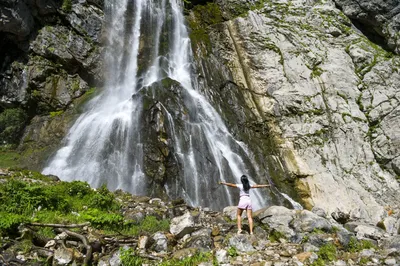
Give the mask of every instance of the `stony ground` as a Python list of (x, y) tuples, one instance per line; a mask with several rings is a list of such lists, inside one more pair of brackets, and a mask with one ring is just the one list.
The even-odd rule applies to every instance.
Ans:
[[(354, 220), (347, 214), (339, 212), (328, 214), (323, 210), (316, 208), (311, 211), (290, 209), (280, 206), (269, 206), (254, 213), (255, 227), (253, 236), (248, 233), (247, 219), (244, 219), (243, 231), (238, 235), (235, 218), (236, 206), (228, 206), (221, 212), (187, 206), (183, 200), (168, 201), (141, 196), (134, 196), (121, 191), (113, 193), (101, 189), (93, 190), (82, 182), (69, 183), (60, 181), (54, 176), (45, 176), (27, 171), (14, 171), (2, 170), (0, 176), (0, 196), (4, 202), (13, 195), (23, 195), (21, 191), (35, 191), (35, 197), (39, 199), (38, 187), (58, 188), (58, 194), (65, 193), (59, 188), (68, 187), (67, 193), (72, 194), (72, 199), (77, 202), (82, 194), (94, 193), (94, 198), (99, 199), (99, 194), (108, 195), (114, 200), (108, 203), (108, 212), (94, 212), (89, 198), (81, 209), (77, 207), (66, 212), (55, 211), (56, 215), (39, 207), (22, 222), (18, 223), (15, 231), (5, 230), (7, 221), (13, 223), (8, 217), (17, 217), (12, 213), (1, 213), (0, 224), (1, 234), (0, 265), (81, 265), (85, 264), (98, 265), (288, 265), (400, 265), (399, 211), (390, 209), (386, 218), (380, 222), (378, 226)], [(7, 184), (19, 181), (19, 187), (14, 187), (13, 194), (7, 194)], [(99, 206), (107, 199), (103, 197), (101, 201), (97, 201)], [(92, 210), (92, 216), (88, 216), (88, 208)], [(114, 210), (113, 203), (118, 203), (118, 208)], [(40, 214), (46, 211), (46, 220)], [(68, 217), (78, 217), (82, 220), (75, 220)], [(81, 185), (88, 189), (85, 193)], [(47, 192), (49, 198), (54, 197)], [(30, 200), (34, 205), (33, 196)]]

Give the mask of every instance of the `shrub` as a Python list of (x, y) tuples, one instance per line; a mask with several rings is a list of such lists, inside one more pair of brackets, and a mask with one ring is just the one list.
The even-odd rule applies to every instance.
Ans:
[(94, 208), (98, 208), (104, 210), (118, 210), (119, 206), (115, 200), (115, 198), (114, 194), (109, 191), (105, 185), (102, 185), (93, 196), (90, 200), (89, 202), (89, 206)]
[(11, 109), (5, 109), (0, 115), (0, 144), (6, 143), (13, 144), (18, 143), (19, 139), (27, 121), (28, 117), (26, 113), (22, 109), (16, 108)]
[(329, 243), (327, 244), (322, 246), (318, 252), (318, 256), (325, 261), (332, 261), (336, 259), (336, 251), (337, 253), (336, 247), (333, 243)]
[(64, 0), (62, 6), (62, 10), (65, 12), (70, 12), (72, 9), (72, 0)]
[(5, 212), (0, 212), (0, 235), (12, 235), (17, 233), (18, 231), (18, 227), (21, 223), (25, 222), (29, 219), (23, 215)]
[(133, 249), (131, 248), (123, 249), (125, 248), (120, 248), (120, 254), (121, 264), (124, 266), (139, 266), (143, 265), (144, 262), (142, 258), (138, 256), (137, 256)]

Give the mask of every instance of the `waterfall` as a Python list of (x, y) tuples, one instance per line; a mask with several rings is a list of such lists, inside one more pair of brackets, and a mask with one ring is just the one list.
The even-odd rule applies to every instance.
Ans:
[[(104, 90), (87, 104), (85, 111), (72, 126), (64, 141), (64, 146), (57, 151), (43, 171), (44, 174), (54, 174), (67, 181), (82, 180), (96, 187), (106, 184), (111, 190), (120, 189), (139, 195), (153, 193), (151, 186), (152, 180), (147, 169), (148, 162), (158, 163), (156, 159), (150, 158), (148, 152), (151, 146), (148, 141), (151, 136), (167, 147), (166, 157), (177, 170), (176, 175), (169, 174), (168, 179), (161, 182), (165, 193), (172, 198), (182, 197), (191, 205), (220, 209), (226, 206), (237, 204), (238, 190), (217, 185), (219, 181), (239, 183), (241, 174), (254, 175), (260, 169), (254, 164), (253, 156), (245, 144), (235, 139), (229, 131), (218, 113), (200, 91), (192, 75), (192, 58), (190, 41), (184, 19), (180, 0), (126, 0), (112, 1), (105, 2), (105, 10), (109, 45), (105, 58), (106, 69)], [(253, 189), (252, 196), (255, 210), (269, 204), (269, 199), (264, 189)], [(158, 122), (155, 126), (144, 123), (150, 117)], [(165, 173), (164, 168), (160, 166), (157, 173)], [(172, 93), (176, 98), (170, 97)]]

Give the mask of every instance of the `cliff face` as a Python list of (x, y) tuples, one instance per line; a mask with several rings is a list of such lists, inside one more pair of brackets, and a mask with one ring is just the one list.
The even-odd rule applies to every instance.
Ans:
[[(200, 26), (193, 33), (194, 43), (198, 67), (208, 85), (218, 87), (213, 78), (219, 73), (223, 78), (219, 80), (220, 84), (234, 84), (245, 100), (245, 108), (251, 110), (255, 120), (269, 128), (268, 137), (273, 139), (277, 146), (279, 160), (289, 174), (289, 179), (293, 184), (306, 207), (319, 206), (332, 212), (337, 208), (350, 213), (355, 218), (378, 220), (385, 212), (384, 207), (398, 205), (399, 173), (399, 104), (398, 100), (400, 76), (398, 72), (400, 58), (368, 40), (331, 1), (266, 1), (256, 4), (239, 1), (219, 1), (217, 7), (210, 4), (202, 10), (193, 8), (191, 25), (206, 25), (207, 37), (200, 38)], [(255, 150), (260, 141), (254, 137), (250, 142)], [(211, 17), (199, 15), (206, 13)], [(215, 18), (222, 20), (215, 23)], [(387, 36), (389, 44), (391, 37)], [(249, 115), (244, 120), (249, 121)]]
[[(0, 71), (0, 110), (4, 111), (0, 120), (4, 123), (1, 128), (0, 141), (7, 145), (18, 144), (21, 139), (18, 150), (22, 156), (18, 156), (14, 159), (21, 159), (17, 166), (26, 166), (30, 168), (39, 169), (43, 166), (46, 157), (55, 148), (66, 133), (69, 123), (77, 112), (77, 105), (94, 91), (94, 86), (101, 85), (102, 65), (101, 55), (102, 51), (101, 40), (104, 16), (101, 1), (85, 1), (81, 4), (74, 4), (70, 1), (10, 1), (0, 1), (0, 32), (1, 36), (0, 47), (0, 59), (2, 63)], [(19, 119), (10, 119), (15, 116)], [(26, 125), (25, 131), (21, 130)]]
[[(199, 88), (218, 111), (235, 137), (246, 144), (254, 155), (253, 159), (267, 171), (280, 191), (287, 193), (308, 208), (321, 207), (331, 213), (337, 209), (349, 213), (355, 218), (377, 221), (386, 214), (386, 209), (398, 208), (399, 197), (400, 153), (399, 104), (400, 60), (398, 39), (398, 9), (396, 3), (370, 1), (357, 5), (351, 1), (268, 1), (252, 2), (233, 0), (221, 0), (196, 7), (187, 12), (188, 25), (191, 29), (191, 39)], [(42, 167), (48, 154), (56, 148), (79, 111), (78, 107), (93, 91), (92, 87), (102, 85), (102, 47), (107, 41), (104, 37), (104, 15), (101, 1), (9, 1), (2, 0), (0, 10), (1, 15), (0, 26), (1, 42), (0, 105), (3, 117), (7, 110), (18, 110), (20, 119), (8, 130), (0, 125), (2, 141), (8, 143), (17, 142), (20, 138), (9, 138), (22, 133), (21, 128), (26, 125), (19, 146), (22, 165), (38, 169)], [(381, 37), (368, 39), (358, 28), (370, 36), (378, 32)], [(154, 168), (162, 168), (158, 162)]]

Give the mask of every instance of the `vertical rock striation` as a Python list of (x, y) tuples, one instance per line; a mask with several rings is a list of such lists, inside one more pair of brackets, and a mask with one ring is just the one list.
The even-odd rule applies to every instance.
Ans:
[[(280, 181), (289, 181), (293, 184), (306, 207), (322, 207), (330, 213), (338, 209), (351, 215), (354, 219), (363, 219), (376, 222), (387, 215), (385, 208), (398, 208), (399, 145), (398, 116), (399, 75), (398, 70), (400, 58), (373, 43), (357, 30), (349, 19), (330, 1), (265, 1), (254, 3), (231, 0), (218, 2), (222, 19), (216, 22), (199, 18), (195, 7), (191, 12), (192, 25), (205, 23), (208, 38), (199, 41), (198, 35), (192, 35), (199, 70), (206, 84), (215, 84), (217, 72), (220, 78), (216, 81), (222, 84), (229, 84), (231, 94), (235, 89), (240, 96), (234, 98), (233, 102), (244, 99), (240, 108), (251, 114), (244, 116), (243, 121), (255, 121), (269, 129), (267, 137), (276, 143), (275, 165), (283, 165), (289, 176), (279, 175)], [(244, 132), (235, 125), (236, 121), (224, 114), (233, 130), (240, 134)], [(256, 151), (260, 143), (252, 130), (251, 148)], [(223, 96), (221, 105), (235, 106), (229, 97)], [(241, 111), (234, 109), (240, 125), (246, 125), (241, 120)], [(286, 182), (277, 185), (284, 189)]]

